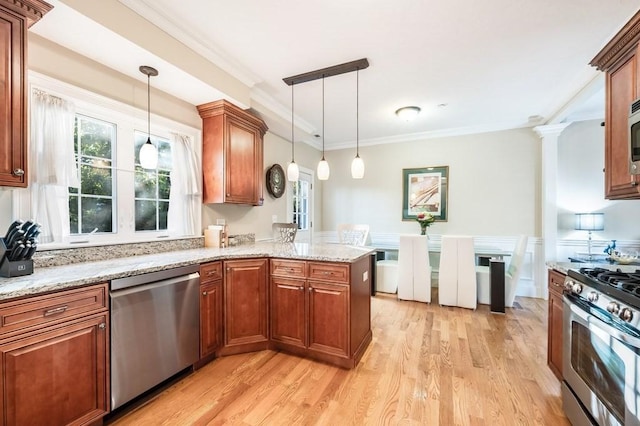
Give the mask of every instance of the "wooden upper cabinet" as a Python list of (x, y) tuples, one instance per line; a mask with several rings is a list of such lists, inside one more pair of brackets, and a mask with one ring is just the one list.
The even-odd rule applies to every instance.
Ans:
[(247, 111), (241, 109), (225, 100), (221, 100), (197, 106), (199, 113), (203, 120), (203, 153), (202, 157), (203, 177), (203, 203), (227, 203), (257, 205), (263, 205), (263, 138), (267, 128), (264, 121)]
[(596, 56), (589, 64), (606, 73), (605, 116), (605, 199), (633, 199), (640, 198), (640, 176), (629, 173), (629, 116), (631, 102), (640, 97), (638, 57), (638, 43), (640, 39), (640, 13), (639, 11)]
[(27, 85), (26, 80), (27, 60), (27, 30), (53, 7), (42, 0), (17, 1), (0, 0), (0, 48), (2, 52), (0, 56), (0, 120), (0, 186), (26, 187), (28, 183), (27, 178)]

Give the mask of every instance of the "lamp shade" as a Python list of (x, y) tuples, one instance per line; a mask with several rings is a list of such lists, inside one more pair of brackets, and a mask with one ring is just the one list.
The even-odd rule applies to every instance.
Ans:
[(319, 180), (328, 180), (328, 179), (330, 175), (330, 169), (329, 164), (324, 158), (318, 163), (317, 170), (317, 176)]
[(156, 148), (149, 139), (146, 143), (143, 144), (140, 150), (139, 155), (140, 164), (142, 168), (147, 169), (156, 169), (158, 162), (158, 153)]
[(288, 165), (287, 172), (287, 177), (288, 181), (294, 182), (298, 181), (299, 177), (299, 168), (297, 164), (293, 161)]
[(604, 213), (575, 213), (575, 230), (600, 231), (604, 230)]
[(357, 156), (353, 159), (351, 166), (351, 170), (352, 178), (355, 179), (362, 179), (364, 176), (365, 170), (365, 166), (363, 161), (361, 157)]

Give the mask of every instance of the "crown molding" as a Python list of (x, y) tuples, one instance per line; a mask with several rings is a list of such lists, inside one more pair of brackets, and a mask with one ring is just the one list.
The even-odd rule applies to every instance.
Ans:
[(627, 53), (633, 46), (637, 45), (640, 40), (640, 11), (638, 11), (618, 32), (590, 62), (589, 64), (601, 71), (606, 71), (621, 57)]
[(118, 1), (161, 29), (182, 43), (243, 83), (249, 87), (252, 87), (263, 80), (238, 62), (232, 59), (232, 55), (230, 55), (203, 34), (193, 32), (187, 32), (171, 18), (171, 14), (163, 10), (156, 4), (149, 0), (118, 0)]

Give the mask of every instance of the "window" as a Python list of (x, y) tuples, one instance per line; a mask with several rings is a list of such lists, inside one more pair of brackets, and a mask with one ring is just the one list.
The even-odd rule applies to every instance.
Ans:
[(80, 169), (80, 188), (69, 188), (69, 200), (70, 234), (80, 234), (100, 232), (112, 232), (114, 223), (114, 193), (113, 152), (115, 145), (116, 128), (115, 124), (81, 115), (76, 115), (74, 134), (74, 147), (75, 157)]
[[(138, 149), (147, 140), (148, 130), (147, 111), (102, 96), (37, 73), (29, 71), (30, 90), (39, 90), (72, 102), (75, 106), (74, 153), (79, 166), (80, 184), (79, 188), (68, 188), (70, 235), (56, 242), (38, 245), (49, 248), (65, 248), (70, 244), (87, 243), (94, 245), (133, 242), (152, 241), (158, 238), (190, 236), (201, 227), (201, 196), (181, 197), (177, 192), (171, 196), (191, 204), (194, 216), (190, 218), (192, 231), (172, 226), (169, 232), (169, 197), (171, 193), (171, 170), (174, 139), (179, 136), (188, 146), (199, 159), (201, 151), (201, 130), (152, 114), (150, 126), (151, 138), (159, 152), (158, 168), (154, 170), (143, 170), (139, 164)], [(13, 191), (14, 218), (32, 218), (34, 206), (30, 191)], [(197, 169), (196, 177), (202, 173)]]
[(135, 165), (135, 231), (153, 231), (166, 230), (169, 205), (169, 199), (171, 188), (170, 175), (172, 160), (169, 140), (156, 137), (152, 135), (151, 140), (158, 150), (158, 166), (156, 170), (148, 170), (141, 167), (138, 156), (141, 146), (147, 141), (148, 135), (136, 130), (134, 147)]

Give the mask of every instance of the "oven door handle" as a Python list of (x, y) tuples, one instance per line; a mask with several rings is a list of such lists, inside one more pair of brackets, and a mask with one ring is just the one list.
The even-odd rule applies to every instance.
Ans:
[(583, 319), (590, 327), (593, 326), (597, 327), (606, 332), (611, 336), (637, 349), (640, 349), (640, 339), (629, 335), (607, 324), (598, 318), (586, 312), (565, 297), (572, 312), (573, 313)]

